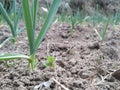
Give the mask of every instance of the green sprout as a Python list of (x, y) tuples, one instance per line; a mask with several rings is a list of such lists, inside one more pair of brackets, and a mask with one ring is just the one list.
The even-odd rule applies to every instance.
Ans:
[(50, 67), (54, 68), (55, 66), (55, 58), (53, 56), (49, 56), (48, 55), (47, 60), (45, 64), (46, 67)]
[(79, 14), (79, 12), (78, 12), (73, 16), (72, 14), (70, 20), (71, 18), (71, 21), (72, 31), (74, 31), (76, 25), (78, 20)]
[(99, 38), (101, 42), (104, 40), (107, 30), (110, 20), (111, 19), (108, 19), (106, 24), (102, 32), (101, 33), (97, 32), (99, 31), (95, 29), (95, 31)]
[[(95, 29), (96, 34), (97, 34), (100, 40), (99, 45), (100, 45), (99, 52), (101, 52), (101, 47), (106, 34), (107, 30), (110, 20), (110, 18), (108, 18), (107, 22), (102, 32), (100, 33)], [(104, 59), (104, 55), (100, 55), (98, 60), (97, 61), (98, 64), (101, 64), (102, 63), (102, 59)]]

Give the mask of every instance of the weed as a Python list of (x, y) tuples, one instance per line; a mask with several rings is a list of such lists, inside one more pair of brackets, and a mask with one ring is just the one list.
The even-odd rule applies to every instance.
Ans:
[(48, 55), (47, 60), (45, 64), (46, 67), (50, 67), (54, 68), (55, 66), (55, 58), (53, 56), (49, 56)]

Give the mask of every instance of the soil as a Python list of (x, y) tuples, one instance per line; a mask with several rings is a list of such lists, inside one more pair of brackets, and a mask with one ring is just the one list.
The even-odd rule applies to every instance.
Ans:
[[(8, 61), (12, 65), (8, 68), (5, 64), (5, 62), (0, 61), (0, 90), (33, 90), (34, 87), (39, 84), (47, 81), (51, 79), (52, 78), (54, 78), (63, 85), (70, 90), (120, 90), (120, 81), (116, 79), (111, 75), (115, 70), (120, 69), (120, 26), (115, 26), (109, 25), (109, 27), (105, 38), (103, 42), (102, 43), (100, 42), (98, 37), (94, 30), (96, 28), (98, 29), (97, 30), (101, 31), (103, 27), (102, 25), (94, 26), (94, 27), (88, 23), (82, 24), (75, 27), (74, 31), (71, 31), (71, 27), (70, 24), (57, 22), (58, 23), (54, 23), (48, 32), (42, 43), (39, 48), (36, 54), (36, 58), (38, 61), (38, 63), (34, 71), (30, 71), (28, 67), (28, 61), (24, 59)], [(5, 46), (0, 49), (0, 54), (7, 53), (14, 53), (29, 54), (29, 50), (28, 43), (25, 30), (19, 35), (18, 34), (18, 39), (15, 45), (14, 44), (13, 46), (11, 42), (8, 42)], [(51, 55), (55, 57), (56, 63), (55, 68), (46, 68), (43, 64), (46, 60), (47, 56), (48, 56)], [(0, 28), (1, 32), (0, 33), (0, 42), (4, 41), (3, 40), (11, 35), (10, 31), (7, 26)], [(50, 85), (51, 90), (65, 90), (60, 86), (54, 82)], [(36, 36), (41, 26), (42, 25), (38, 25), (36, 29)], [(24, 24), (20, 22), (19, 27), (24, 27)], [(38, 90), (48, 90), (43, 87), (43, 88)]]

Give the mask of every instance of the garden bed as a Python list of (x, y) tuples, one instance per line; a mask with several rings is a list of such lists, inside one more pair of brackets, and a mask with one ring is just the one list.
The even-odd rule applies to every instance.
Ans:
[[(120, 69), (120, 26), (109, 26), (106, 36), (102, 44), (101, 45), (98, 37), (94, 30), (96, 28), (91, 25), (86, 23), (81, 25), (76, 26), (74, 31), (72, 33), (70, 24), (57, 22), (51, 27), (39, 48), (37, 52), (36, 57), (38, 61), (38, 63), (34, 71), (30, 71), (28, 67), (28, 61), (24, 59), (10, 61), (9, 63), (13, 65), (8, 68), (8, 66), (7, 68), (4, 62), (0, 61), (0, 90), (33, 90), (34, 87), (39, 84), (47, 81), (51, 79), (52, 78), (54, 78), (63, 85), (71, 90), (120, 90), (120, 82), (112, 77), (111, 74), (116, 70)], [(0, 54), (7, 53), (14, 53), (29, 54), (28, 44), (25, 31), (23, 31), (19, 36), (18, 34), (18, 39), (15, 45), (12, 45), (9, 41), (4, 47), (0, 48)], [(55, 57), (56, 63), (56, 64), (54, 69), (50, 68), (46, 68), (43, 64), (46, 60), (47, 56), (48, 56), (51, 55)], [(4, 41), (3, 40), (11, 35), (10, 31), (6, 26), (1, 28), (0, 29), (0, 42)], [(51, 84), (51, 90), (64, 90), (62, 87), (54, 82), (54, 83)], [(39, 24), (36, 29), (36, 36), (41, 26)], [(96, 24), (96, 27), (99, 31), (103, 29), (102, 26), (97, 26)], [(23, 23), (22, 23), (18, 25), (20, 26), (18, 27), (24, 27)], [(41, 90), (45, 90), (43, 87)]]

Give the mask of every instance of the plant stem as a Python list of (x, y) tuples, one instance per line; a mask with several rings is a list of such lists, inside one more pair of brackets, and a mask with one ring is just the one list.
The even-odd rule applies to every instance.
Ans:
[(7, 39), (3, 41), (0, 45), (0, 48), (3, 47), (6, 43), (12, 39), (12, 37), (8, 37)]
[(30, 56), (29, 62), (29, 66), (33, 71), (35, 67), (37, 63), (37, 62), (35, 58), (35, 55), (34, 54)]

